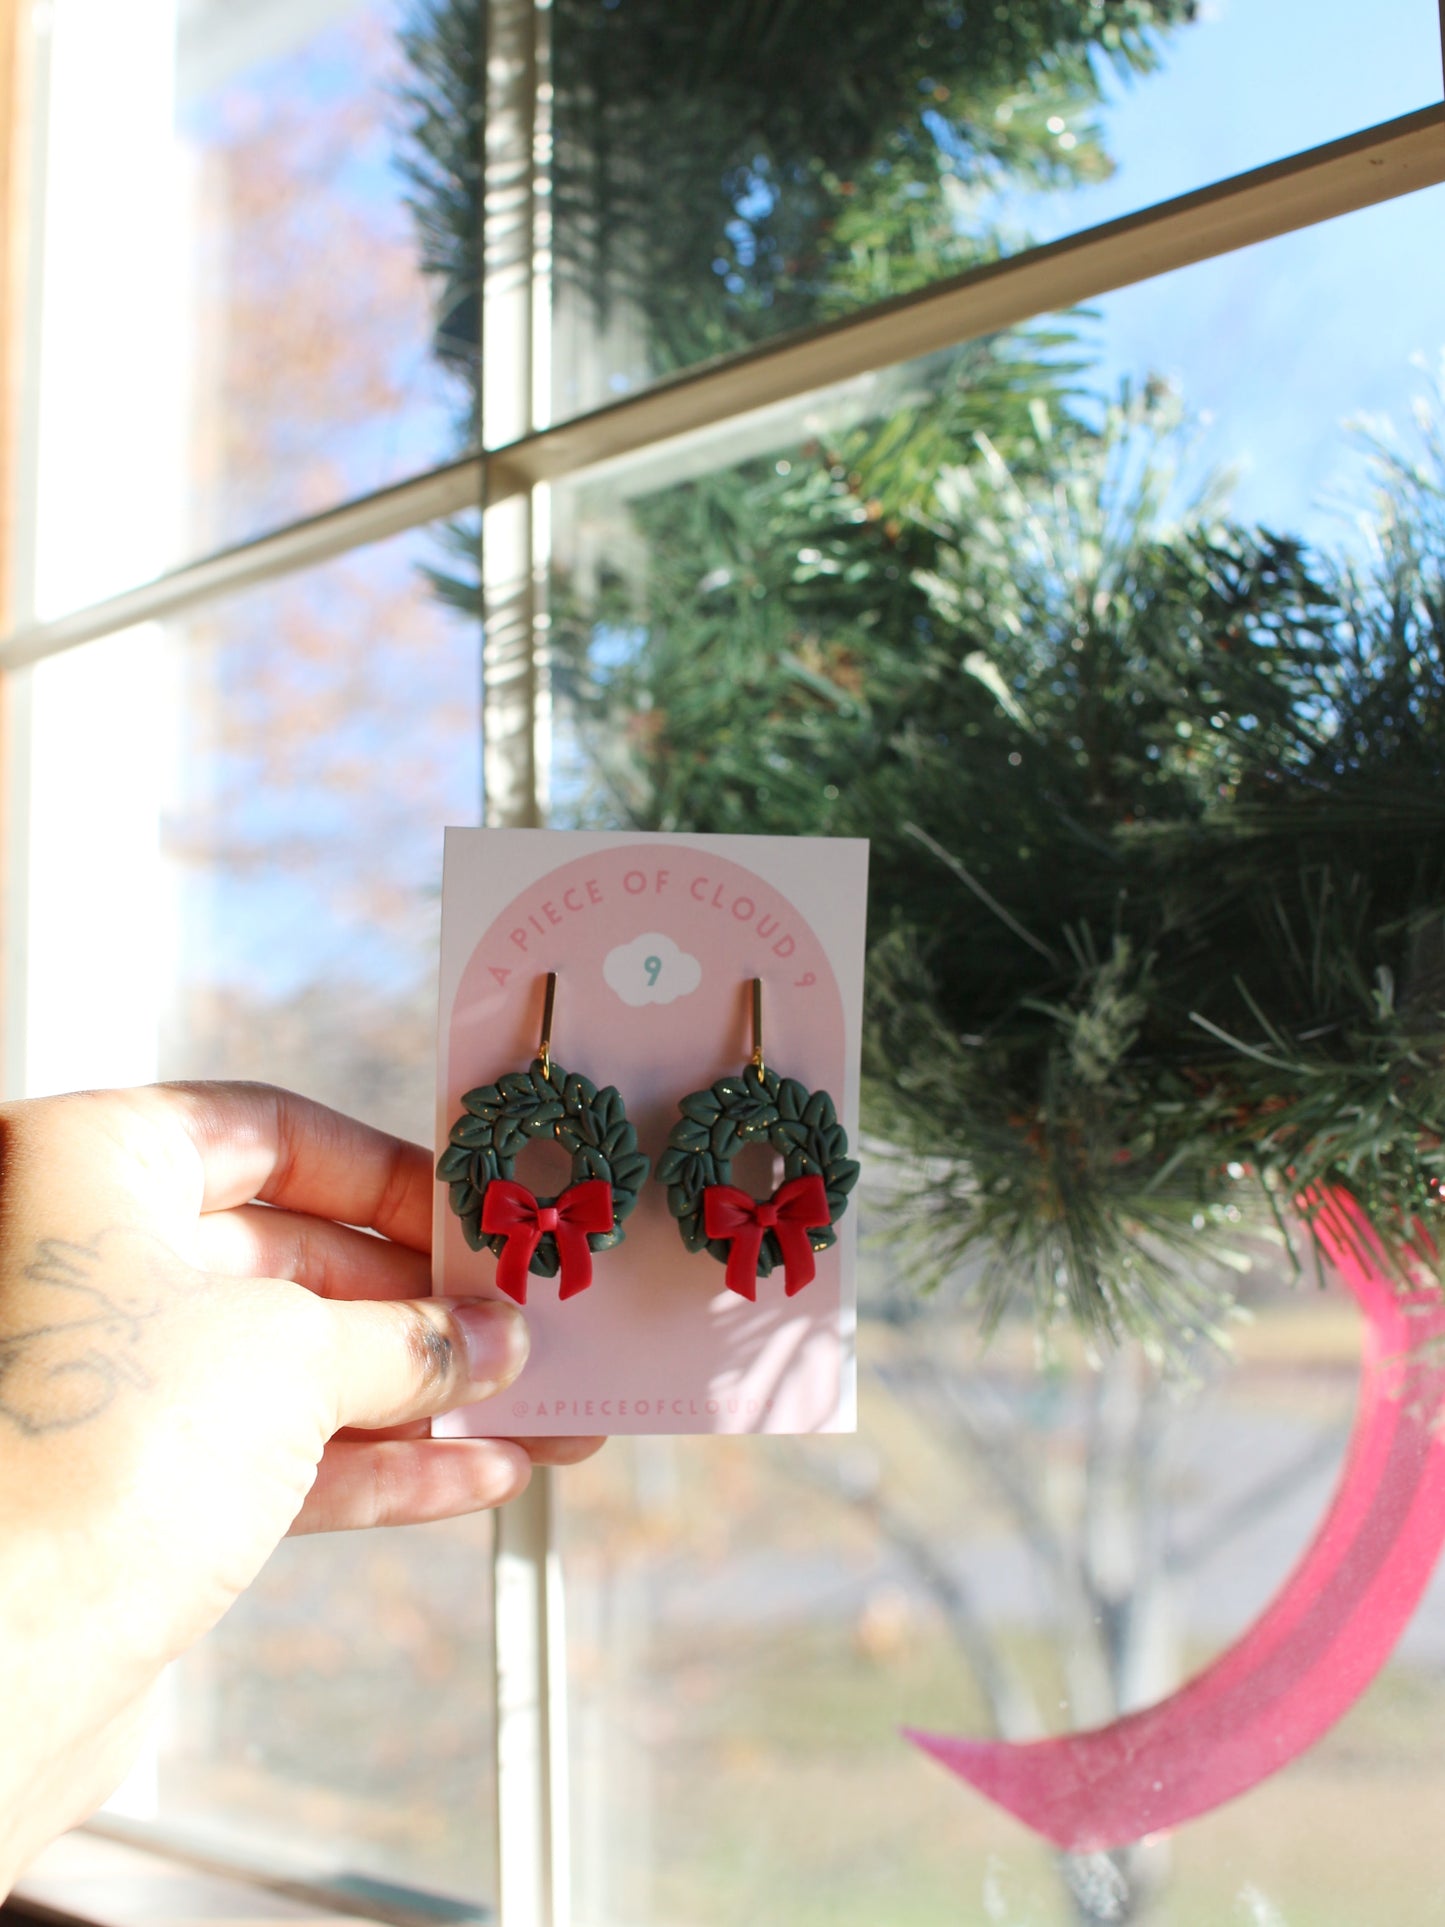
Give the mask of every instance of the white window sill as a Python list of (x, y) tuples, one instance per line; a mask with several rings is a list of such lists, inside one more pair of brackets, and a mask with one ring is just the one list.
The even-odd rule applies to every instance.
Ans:
[[(0, 1905), (0, 1923), (63, 1923), (65, 1927), (174, 1927), (203, 1922), (210, 1927), (371, 1927), (377, 1920), (406, 1927), (447, 1919), (461, 1927), (456, 1910), (446, 1905), (434, 1911), (419, 1894), (415, 1906), (368, 1903), (356, 1911), (349, 1899), (304, 1893), (291, 1883), (239, 1876), (201, 1862), (80, 1830), (62, 1837), (43, 1852), (16, 1885), (9, 1900)], [(490, 1917), (481, 1911), (469, 1918), (478, 1927)]]

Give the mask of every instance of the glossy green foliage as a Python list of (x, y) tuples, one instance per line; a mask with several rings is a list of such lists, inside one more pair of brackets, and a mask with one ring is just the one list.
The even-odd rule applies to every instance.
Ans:
[[(844, 1213), (859, 1175), (859, 1164), (848, 1156), (848, 1137), (828, 1092), (810, 1092), (798, 1081), (750, 1064), (740, 1073), (684, 1097), (657, 1170), (658, 1180), (667, 1187), (669, 1207), (689, 1251), (705, 1249), (722, 1263), (729, 1257), (730, 1240), (708, 1239), (704, 1226), (704, 1192), (708, 1186), (732, 1184), (732, 1160), (747, 1143), (766, 1143), (782, 1158), (784, 1182), (803, 1177), (822, 1177), (828, 1196), (829, 1224), (810, 1233), (814, 1250), (828, 1249), (837, 1239), (831, 1227)], [(777, 1233), (770, 1231), (763, 1237), (757, 1265), (759, 1275), (766, 1276), (784, 1259)]]
[[(487, 1188), (496, 1179), (512, 1179), (517, 1158), (530, 1139), (549, 1138), (566, 1150), (571, 1158), (570, 1184), (603, 1179), (611, 1188), (615, 1230), (587, 1235), (592, 1250), (611, 1248), (623, 1240), (622, 1222), (633, 1211), (650, 1168), (616, 1087), (595, 1088), (588, 1079), (536, 1060), (528, 1071), (507, 1073), (495, 1083), (466, 1092), (462, 1097), (463, 1113), (451, 1126), (447, 1147), (437, 1163), (437, 1178), (448, 1185), (449, 1206), (461, 1221), (464, 1236), (473, 1251), (486, 1247), (499, 1257), (507, 1242), (505, 1234), (487, 1236), (480, 1222)], [(561, 1262), (555, 1233), (543, 1234), (527, 1268), (540, 1276), (555, 1277)]]

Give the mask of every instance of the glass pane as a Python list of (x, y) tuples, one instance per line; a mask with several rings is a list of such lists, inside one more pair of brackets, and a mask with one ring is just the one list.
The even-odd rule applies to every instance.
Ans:
[[(373, 490), (457, 454), (471, 437), (476, 310), (465, 268), (449, 260), (446, 286), (429, 268), (410, 197), (414, 72), (406, 51), (407, 0), (251, 0), (141, 0), (121, 11), (100, 0), (72, 0), (36, 18), (46, 39), (46, 151), (35, 175), (45, 198), (44, 244), (34, 259), (35, 340), (26, 385), (35, 393), (40, 442), (36, 611), (45, 618), (142, 581), (184, 561)], [(77, 536), (79, 476), (87, 499), (106, 504)], [(479, 124), (465, 97), (456, 107), (458, 143)]]
[[(423, 529), (196, 613), (169, 636), (181, 740), (173, 799), (162, 820), (162, 847), (174, 909), (175, 965), (159, 1046), (163, 1076), (258, 1078), (283, 1084), (422, 1143), (430, 1143), (442, 826), (476, 819), (480, 801), (479, 629), (437, 597), (430, 577), (476, 530)], [(210, 1639), (180, 1664), (160, 1766), (157, 1817), (162, 1826), (334, 1880), (384, 1883), (478, 1902), (493, 1890), (489, 1519), (287, 1543)]]
[[(470, 436), (470, 400), (476, 357), (474, 300), (459, 314), (423, 266), (423, 241), (409, 205), (413, 69), (405, 52), (410, 0), (305, 0), (299, 7), (184, 0), (177, 23), (176, 162), (187, 177), (194, 224), (190, 252), (196, 351), (189, 459), (193, 521), (187, 546), (207, 551), (375, 489), (460, 452)], [(457, 167), (466, 177), (481, 115), (463, 100), (453, 126)]]
[[(1090, 1725), (1160, 1696), (1236, 1637), (1263, 1607), (1323, 1514), (1349, 1429), (1355, 1332), (1351, 1307), (1326, 1300), (1264, 1304), (1235, 1364), (1184, 1396), (1126, 1350), (1099, 1376), (1074, 1361), (1041, 1374), (1028, 1335), (1013, 1329), (985, 1356), (955, 1305), (898, 1320), (875, 1276), (871, 1314), (860, 1323), (860, 1437), (822, 1449), (781, 1441), (618, 1440), (566, 1485), (577, 1927), (756, 1921), (760, 1927), (958, 1920), (1074, 1927), (1081, 1922), (1345, 1921), (1369, 1917), (1372, 1894), (1393, 1892), (1403, 1913), (1440, 1882), (1441, 1860), (1422, 1846), (1402, 1865), (1392, 1774), (1433, 1789), (1442, 1779), (1410, 1697), (1435, 1704), (1445, 1632), (1445, 1587), (1437, 1587), (1394, 1666), (1341, 1727), (1295, 1768), (1218, 1813), (1120, 1858), (1060, 1856), (904, 1742), (902, 1725), (979, 1737)], [(1319, 1818), (1357, 1802), (1353, 1818), (1334, 1836)], [(1378, 1777), (1361, 1786), (1362, 1755)]]
[[(256, 1077), (279, 1081), (421, 1142), (430, 1142), (442, 826), (476, 819), (480, 808), (479, 629), (435, 594), (430, 571), (451, 564), (453, 551), (427, 528), (209, 608), (177, 627), (173, 657), (185, 727), (174, 802), (163, 832), (176, 905), (177, 963), (160, 1064), (164, 1075)], [(474, 543), (475, 533), (457, 524), (455, 544)]]
[(1429, 105), (1441, 96), (1440, 21), (1433, 0), (1391, 0), (1372, 14), (1370, 34), (1324, 33), (1310, 0), (1208, 6), (1153, 0), (1121, 6), (959, 7), (951, 2), (834, 10), (822, 32), (815, 9), (785, 4), (679, 9), (662, 0), (561, 0), (552, 8), (555, 99), (556, 414), (562, 419), (709, 357), (839, 314)]
[(492, 1520), (478, 1516), (410, 1528), (287, 1540), (213, 1633), (179, 1663), (165, 1684), (153, 1822), (162, 1836), (230, 1860), (441, 1920), (487, 1920), (495, 1881), (491, 1588)]
[[(903, 1725), (984, 1739), (1087, 1728), (1163, 1698), (1255, 1622), (1324, 1517), (1355, 1413), (1362, 1324), (1345, 1288), (1293, 1280), (1261, 1207), (1252, 1160), (1271, 1160), (1283, 1200), (1328, 1133), (1317, 1117), (1274, 1140), (1266, 1120), (1318, 1083), (1331, 1127), (1387, 1005), (1433, 1038), (1436, 978), (1407, 938), (1442, 915), (1440, 606), (1445, 554), (1445, 273), (1434, 250), (1445, 194), (1437, 189), (1110, 297), (1092, 313), (986, 341), (552, 490), (557, 820), (683, 829), (871, 835), (871, 1065), (857, 1442), (643, 1441), (603, 1454), (566, 1489), (577, 1927), (879, 1921), (1347, 1923), (1386, 1910), (1428, 1918), (1445, 1866), (1412, 1801), (1441, 1778), (1429, 1722), (1445, 1677), (1445, 1584), (1430, 1587), (1383, 1672), (1317, 1745), (1228, 1805), (1112, 1854), (1060, 1854), (905, 1743)], [(1409, 1196), (1435, 1224), (1429, 1144), (1412, 1123), (1359, 1136), (1355, 1183), (1383, 1214)], [(1223, 1352), (1199, 1339), (1231, 1276), (1250, 1315)], [(1116, 1351), (1072, 1333), (1106, 1304), (1148, 1334)], [(1325, 899), (1349, 874), (1360, 918), (1329, 922)], [(1006, 1307), (991, 1350), (977, 1332), (987, 1291)], [(1284, 954), (1308, 930), (1310, 965)]]
[[(476, 820), (480, 801), (479, 626), (438, 597), (433, 582), (476, 527), (426, 528), (200, 610), (163, 630), (150, 626), (44, 663), (33, 675), (30, 1088), (39, 1091), (126, 1077), (255, 1078), (281, 1084), (429, 1145), (443, 825)], [(468, 1914), (494, 1891), (489, 1519), (288, 1542), (211, 1636), (173, 1671), (164, 1702), (158, 1756), (127, 1792), (124, 1809), (171, 1834), (299, 1876), (453, 1896)], [(104, 968), (97, 968), (96, 930), (105, 930)]]

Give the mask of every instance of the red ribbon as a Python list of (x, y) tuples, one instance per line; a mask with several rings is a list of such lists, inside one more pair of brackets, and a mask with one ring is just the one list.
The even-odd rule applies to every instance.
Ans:
[(726, 1286), (752, 1302), (756, 1297), (757, 1263), (765, 1231), (774, 1230), (781, 1248), (788, 1297), (803, 1289), (815, 1277), (815, 1261), (808, 1231), (831, 1223), (824, 1179), (817, 1175), (787, 1181), (769, 1200), (757, 1200), (734, 1186), (707, 1186), (703, 1194), (705, 1231), (708, 1237), (732, 1241), (726, 1269)]
[(486, 1187), (480, 1223), (484, 1233), (505, 1235), (506, 1243), (497, 1263), (496, 1285), (519, 1305), (526, 1303), (528, 1266), (544, 1234), (554, 1233), (560, 1258), (560, 1298), (566, 1299), (586, 1289), (592, 1281), (592, 1256), (586, 1234), (610, 1232), (614, 1224), (611, 1185), (603, 1180), (585, 1180), (570, 1187), (549, 1204), (542, 1204), (523, 1184), (496, 1178)]

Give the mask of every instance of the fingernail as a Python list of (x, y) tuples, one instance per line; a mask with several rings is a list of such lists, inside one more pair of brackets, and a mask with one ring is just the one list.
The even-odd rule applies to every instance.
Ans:
[(512, 1382), (525, 1365), (530, 1349), (529, 1331), (522, 1315), (510, 1306), (490, 1300), (453, 1301), (451, 1312), (465, 1345), (469, 1382), (479, 1396), (486, 1397)]

